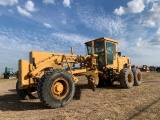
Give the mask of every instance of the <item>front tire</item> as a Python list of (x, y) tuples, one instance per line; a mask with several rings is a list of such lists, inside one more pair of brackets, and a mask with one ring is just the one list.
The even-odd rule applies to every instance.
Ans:
[(50, 108), (58, 108), (67, 105), (73, 98), (75, 91), (75, 84), (73, 79), (70, 73), (69, 73), (65, 71), (55, 70), (56, 71), (47, 74), (38, 81), (38, 95), (42, 103), (46, 106)]
[(131, 70), (129, 68), (125, 68), (121, 70), (120, 75), (120, 83), (121, 87), (126, 88), (131, 88), (133, 86), (134, 82), (133, 74)]

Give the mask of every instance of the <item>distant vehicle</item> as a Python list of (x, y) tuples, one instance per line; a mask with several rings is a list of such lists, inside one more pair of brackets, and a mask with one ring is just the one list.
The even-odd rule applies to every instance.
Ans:
[(149, 67), (147, 65), (143, 65), (142, 66), (138, 66), (136, 67), (142, 71), (147, 72), (151, 71), (150, 70)]
[(150, 66), (149, 69), (151, 71), (156, 71), (156, 67), (154, 66)]
[(157, 67), (156, 70), (158, 72), (160, 72), (160, 67)]
[(5, 68), (4, 77), (5, 79), (9, 79), (10, 76), (14, 75), (13, 68), (6, 68), (8, 67)]

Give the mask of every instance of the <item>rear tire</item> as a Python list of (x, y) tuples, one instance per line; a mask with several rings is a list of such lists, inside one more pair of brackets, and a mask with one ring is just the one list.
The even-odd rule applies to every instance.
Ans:
[(142, 75), (140, 70), (135, 68), (135, 69), (132, 70), (134, 78), (134, 85), (136, 86), (140, 86), (142, 83)]
[(18, 89), (18, 82), (17, 80), (16, 86), (16, 90), (18, 97), (19, 100), (23, 100), (34, 99), (38, 98), (38, 97), (37, 93), (31, 94), (30, 91), (29, 93), (27, 89)]
[(58, 108), (66, 105), (70, 103), (73, 98), (75, 91), (75, 84), (73, 79), (70, 73), (67, 72), (63, 70), (54, 70), (53, 72), (49, 72), (42, 77), (43, 78), (38, 81), (38, 95), (40, 99), (41, 102), (46, 106), (50, 108)]
[(120, 75), (120, 83), (121, 87), (126, 88), (131, 88), (132, 87), (134, 83), (134, 79), (132, 71), (128, 68), (125, 68), (121, 70)]

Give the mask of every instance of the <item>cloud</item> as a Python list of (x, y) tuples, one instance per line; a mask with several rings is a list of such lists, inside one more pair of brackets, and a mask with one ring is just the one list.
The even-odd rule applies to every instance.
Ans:
[(15, 12), (11, 9), (8, 9), (9, 12), (13, 14)]
[(160, 19), (160, 11), (159, 13), (160, 9), (160, 3), (153, 3), (151, 9), (146, 13), (148, 14), (144, 15), (140, 21), (141, 24), (147, 27), (155, 27), (156, 25), (160, 25), (160, 21), (159, 23)]
[(127, 3), (127, 7), (126, 8), (121, 6), (119, 7), (121, 8), (116, 8), (114, 11), (115, 14), (120, 15), (126, 14), (129, 13), (142, 13), (140, 12), (144, 11), (145, 6), (144, 1), (145, 0), (133, 0)]
[(71, 0), (63, 0), (63, 5), (66, 7), (71, 7), (70, 4), (71, 4)]
[(52, 25), (48, 24), (49, 23), (44, 23), (43, 25), (48, 28), (52, 28)]
[(17, 9), (19, 13), (20, 14), (24, 16), (31, 17), (32, 15), (24, 9), (19, 6), (17, 6)]
[(141, 38), (143, 37), (138, 37), (140, 38), (136, 38), (134, 41), (136, 47), (142, 47), (143, 48), (147, 46), (147, 42), (146, 41)]
[(127, 46), (124, 46), (127, 48), (125, 52), (124, 50), (124, 53), (125, 55), (130, 57), (131, 59), (132, 66), (133, 65), (145, 65), (143, 64), (150, 65), (155, 65), (156, 62), (157, 64), (158, 58), (157, 60), (157, 56), (160, 56), (159, 49), (159, 47), (156, 47), (147, 42), (148, 40), (141, 38), (143, 37), (140, 37), (133, 39), (132, 42), (129, 43), (128, 41), (127, 44), (128, 42)]
[[(77, 34), (69, 33), (63, 32), (59, 33), (55, 32), (57, 33), (52, 33), (53, 38), (58, 41), (59, 41), (58, 46), (59, 44), (60, 49), (59, 51), (63, 53), (70, 53), (70, 47), (74, 47), (75, 54), (85, 54), (86, 50), (85, 52), (85, 47), (84, 43), (88, 41), (93, 40), (93, 38)], [(55, 43), (57, 42), (55, 41), (54, 41)]]
[(103, 33), (106, 34), (108, 33), (110, 36), (123, 36), (125, 32), (126, 28), (125, 29), (126, 25), (125, 27), (126, 24), (123, 21), (123, 20), (116, 17), (105, 14), (106, 13), (102, 10), (98, 12), (93, 12), (95, 11), (91, 9), (93, 8), (88, 7), (84, 7), (80, 9), (79, 8), (78, 15), (78, 16), (81, 22), (87, 27), (92, 29)]
[(153, 3), (158, 1), (160, 0), (146, 0), (146, 3)]
[(133, 0), (127, 3), (128, 8), (128, 12), (131, 13), (141, 13), (144, 9), (145, 7), (144, 0)]
[(40, 51), (44, 51), (44, 48), (43, 48), (37, 44), (34, 43), (34, 44), (26, 39), (26, 35), (30, 33), (26, 33), (26, 31), (23, 35), (23, 29), (19, 35), (19, 36), (17, 35), (18, 33), (19, 32), (15, 33), (16, 31), (13, 29), (7, 29), (1, 28), (0, 31), (0, 47), (1, 49), (0, 54), (2, 55), (0, 61), (0, 66), (1, 64), (0, 71), (0, 75), (3, 72), (5, 67), (9, 67), (13, 68), (14, 71), (16, 71), (18, 67), (18, 60), (21, 59), (29, 59), (28, 56), (29, 56), (29, 52), (33, 50)]
[(42, 2), (46, 4), (55, 4), (55, 0), (43, 0)]
[(114, 11), (114, 13), (118, 15), (122, 15), (126, 13), (125, 12), (124, 7), (120, 6), (119, 10), (117, 7)]
[(18, 3), (18, 0), (0, 0), (0, 5), (7, 6), (7, 5), (11, 6)]
[(25, 5), (25, 9), (28, 11), (33, 12), (37, 11), (33, 2), (31, 1), (27, 1)]
[(33, 2), (29, 0), (29, 2), (28, 0), (25, 4), (25, 7), (23, 8), (19, 6), (17, 6), (17, 11), (18, 9), (19, 14), (24, 15), (22, 16), (32, 17), (31, 13), (29, 12), (34, 12), (38, 10), (36, 9), (34, 3)]
[[(63, 6), (65, 7), (69, 7), (70, 9), (71, 5), (70, 7), (71, 1), (72, 0), (63, 0)], [(46, 4), (55, 4), (55, 0), (43, 0), (42, 2)]]
[(60, 33), (53, 33), (51, 34), (55, 37), (53, 38), (57, 38), (62, 41), (66, 41), (74, 43), (78, 43), (83, 45), (84, 43), (85, 42), (91, 40), (91, 38), (76, 34)]
[(143, 46), (139, 47), (135, 46), (132, 46), (127, 50), (131, 53), (127, 54), (131, 57), (132, 64), (141, 65), (145, 65), (143, 64), (150, 65), (154, 65), (156, 64), (154, 63), (158, 63), (158, 64), (155, 65), (160, 65), (159, 64), (158, 62), (159, 61), (160, 63), (160, 60), (158, 56), (160, 56), (159, 49), (159, 47), (160, 45), (156, 47), (148, 44), (148, 45)]
[(149, 44), (154, 45), (160, 45), (160, 28), (159, 28), (153, 37), (149, 42)]

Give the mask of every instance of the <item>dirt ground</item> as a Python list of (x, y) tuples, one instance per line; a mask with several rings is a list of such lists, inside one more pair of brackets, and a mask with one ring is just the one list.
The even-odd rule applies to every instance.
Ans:
[(17, 80), (14, 78), (7, 80), (1, 78), (0, 81), (0, 120), (19, 119), (38, 119), (44, 120), (48, 119), (55, 120), (109, 120), (132, 120), (130, 119), (137, 120), (160, 120), (160, 73), (152, 72), (143, 73), (143, 84), (140, 86), (135, 86), (130, 89), (123, 89), (118, 85), (111, 87), (101, 88), (97, 88), (95, 92), (92, 92), (92, 90), (86, 87), (86, 79), (82, 77), (79, 83), (76, 88), (76, 92), (74, 98), (70, 104), (64, 107), (56, 109), (49, 109), (43, 106), (38, 99), (30, 100), (18, 101), (15, 89), (15, 85)]

